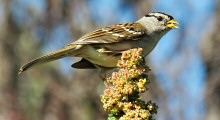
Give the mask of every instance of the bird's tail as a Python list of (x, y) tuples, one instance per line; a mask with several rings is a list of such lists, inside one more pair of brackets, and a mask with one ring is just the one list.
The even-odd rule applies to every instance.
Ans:
[(66, 57), (71, 56), (75, 56), (76, 52), (76, 46), (72, 45), (70, 46), (68, 46), (55, 52), (53, 52), (47, 55), (45, 55), (41, 57), (37, 58), (33, 60), (21, 67), (19, 73), (17, 74), (20, 74), (25, 71), (34, 66), (45, 63), (53, 61)]

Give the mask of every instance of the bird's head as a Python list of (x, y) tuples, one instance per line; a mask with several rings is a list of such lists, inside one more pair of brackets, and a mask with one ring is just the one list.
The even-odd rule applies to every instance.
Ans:
[(155, 32), (165, 31), (167, 32), (172, 29), (176, 29), (179, 28), (179, 27), (175, 25), (180, 23), (176, 21), (172, 16), (165, 13), (159, 12), (153, 12), (151, 13), (150, 13), (146, 15), (139, 20), (137, 22), (141, 23), (146, 29), (149, 32), (153, 32), (157, 31)]

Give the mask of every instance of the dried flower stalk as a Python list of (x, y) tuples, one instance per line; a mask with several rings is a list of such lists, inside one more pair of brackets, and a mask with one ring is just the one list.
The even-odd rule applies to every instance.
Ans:
[(147, 84), (149, 84), (149, 80), (147, 74), (147, 73), (150, 69), (145, 65), (144, 59), (142, 56), (142, 48), (137, 48), (139, 49), (131, 49), (127, 51), (123, 52), (121, 59), (121, 60), (118, 61), (118, 67), (120, 68), (118, 72), (114, 72), (111, 77), (107, 78), (107, 82), (111, 85), (105, 90), (103, 95), (101, 97), (101, 101), (103, 102), (103, 106), (106, 111), (109, 112), (109, 120), (132, 120), (130, 119), (139, 120), (152, 120), (153, 118), (153, 114), (156, 114), (158, 106), (150, 101), (146, 103), (146, 102), (141, 99), (140, 93), (143, 93), (147, 91)]

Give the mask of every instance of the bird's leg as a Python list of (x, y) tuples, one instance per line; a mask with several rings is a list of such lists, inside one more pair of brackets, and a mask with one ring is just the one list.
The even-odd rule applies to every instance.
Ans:
[(102, 80), (107, 88), (108, 86), (109, 88), (109, 85), (106, 78), (106, 73), (104, 76), (100, 73), (102, 72), (100, 72), (99, 76)]
[(111, 71), (111, 68), (101, 67), (100, 66), (101, 70), (99, 75), (102, 80), (107, 88), (108, 86), (109, 88), (109, 84), (107, 80), (107, 73), (110, 69)]

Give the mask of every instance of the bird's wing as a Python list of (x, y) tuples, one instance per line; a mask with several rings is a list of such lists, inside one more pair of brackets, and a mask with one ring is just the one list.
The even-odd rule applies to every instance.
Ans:
[(106, 43), (110, 43), (119, 42), (125, 40), (137, 40), (141, 38), (142, 36), (146, 35), (146, 29), (139, 23), (128, 23), (124, 24), (118, 24), (106, 27), (95, 31), (87, 34), (81, 37), (81, 38), (74, 42), (69, 45), (78, 44), (89, 44)]

